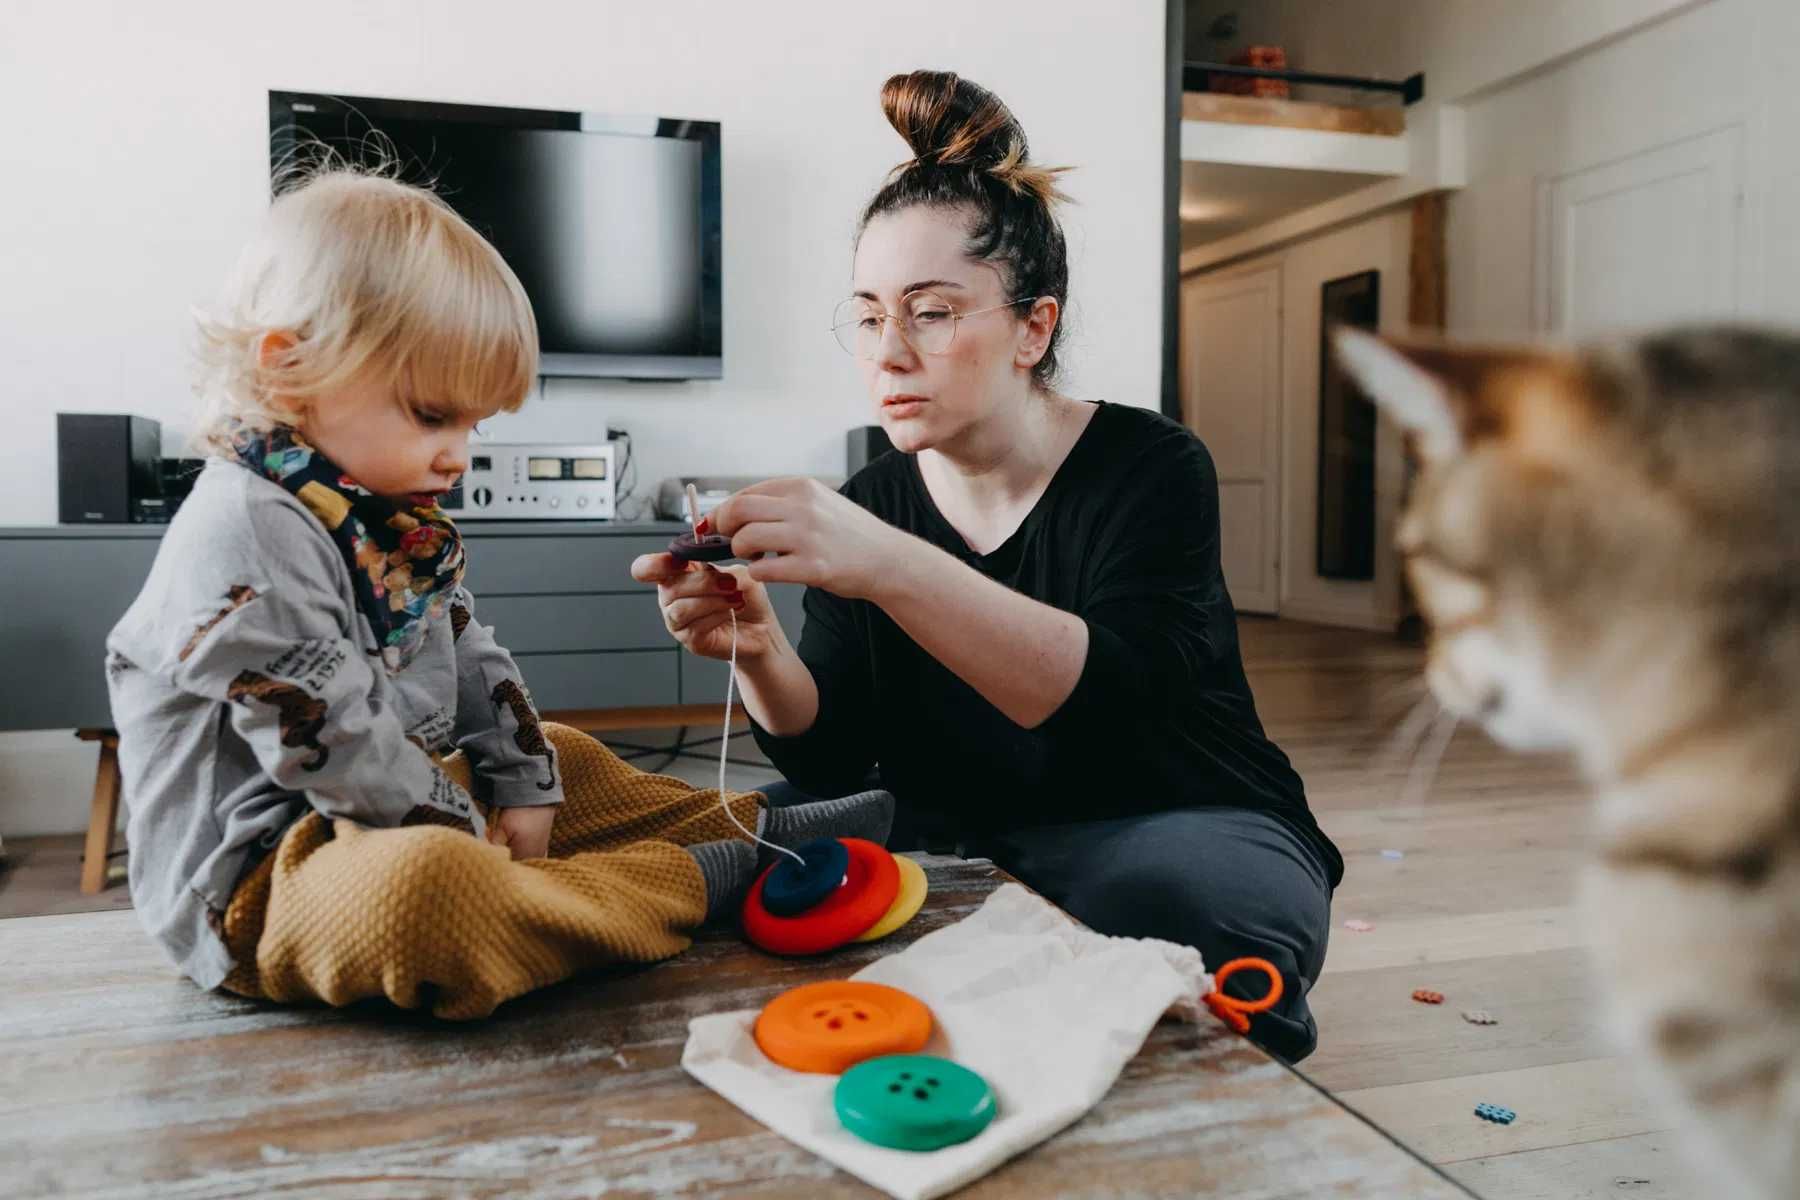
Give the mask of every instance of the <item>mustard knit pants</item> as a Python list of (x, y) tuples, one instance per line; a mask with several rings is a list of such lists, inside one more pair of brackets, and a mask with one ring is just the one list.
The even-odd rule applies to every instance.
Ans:
[[(381, 995), (405, 1009), (427, 1005), (442, 1019), (485, 1017), (506, 1000), (595, 966), (659, 961), (685, 950), (707, 907), (700, 868), (681, 846), (743, 836), (720, 808), (718, 792), (637, 770), (581, 731), (545, 722), (562, 770), (565, 800), (554, 819), (547, 858), (513, 862), (507, 849), (437, 824), (375, 829), (310, 813), (288, 830), (275, 848), (237, 885), (224, 918), (224, 938), (237, 965), (222, 986), (241, 995), (283, 1002), (346, 1004)], [(738, 821), (754, 830), (763, 799), (750, 792), (728, 800)], [(453, 754), (444, 768), (466, 785), (469, 764)]]

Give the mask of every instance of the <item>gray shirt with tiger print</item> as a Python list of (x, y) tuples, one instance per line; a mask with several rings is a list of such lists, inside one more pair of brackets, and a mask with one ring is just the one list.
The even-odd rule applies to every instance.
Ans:
[(561, 803), (561, 778), (514, 660), (475, 616), (471, 595), (460, 587), (410, 663), (390, 675), (369, 624), (356, 605), (348, 564), (318, 519), (281, 486), (231, 462), (212, 460), (168, 529), (143, 590), (107, 639), (106, 667), (128, 815), (130, 892), (140, 920), (184, 972), (202, 987), (217, 987), (234, 965), (219, 932), (223, 913), (245, 870), (309, 810), (379, 828), (429, 821), (485, 832), (481, 811), (427, 754), (461, 748), (471, 759), (480, 800), (501, 807)]

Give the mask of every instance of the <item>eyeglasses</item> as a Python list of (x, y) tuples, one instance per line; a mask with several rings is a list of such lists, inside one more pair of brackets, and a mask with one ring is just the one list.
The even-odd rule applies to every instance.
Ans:
[(873, 359), (878, 353), (887, 320), (895, 321), (901, 338), (916, 352), (933, 356), (945, 354), (953, 344), (959, 324), (969, 318), (1035, 301), (1037, 297), (1021, 297), (1006, 303), (959, 314), (949, 302), (931, 291), (915, 291), (902, 298), (900, 314), (889, 314), (867, 297), (850, 297), (839, 303), (833, 315), (832, 332), (845, 351), (862, 360)]

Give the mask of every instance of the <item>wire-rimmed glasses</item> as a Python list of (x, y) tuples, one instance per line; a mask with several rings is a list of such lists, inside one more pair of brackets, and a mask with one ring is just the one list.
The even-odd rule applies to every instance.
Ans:
[(865, 296), (852, 296), (839, 303), (833, 315), (832, 332), (845, 351), (864, 361), (876, 357), (888, 320), (895, 321), (901, 337), (915, 352), (933, 356), (945, 354), (954, 343), (957, 328), (962, 321), (987, 313), (1013, 308), (1020, 304), (1034, 301), (1037, 297), (1020, 297), (1005, 303), (967, 312), (958, 312), (950, 302), (929, 290), (917, 290), (902, 297), (899, 313), (888, 313), (875, 301)]

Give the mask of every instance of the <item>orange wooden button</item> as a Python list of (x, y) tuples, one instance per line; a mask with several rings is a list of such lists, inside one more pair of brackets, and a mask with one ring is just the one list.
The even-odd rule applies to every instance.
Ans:
[(753, 1028), (757, 1045), (773, 1061), (792, 1070), (835, 1075), (862, 1061), (879, 1056), (917, 1053), (930, 1039), (933, 1021), (927, 1006), (909, 994), (883, 985), (850, 981), (829, 981), (797, 987), (776, 997), (760, 1013)]

